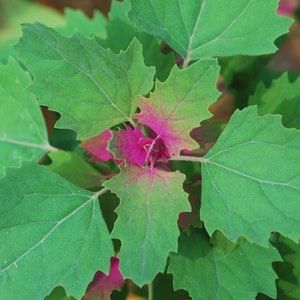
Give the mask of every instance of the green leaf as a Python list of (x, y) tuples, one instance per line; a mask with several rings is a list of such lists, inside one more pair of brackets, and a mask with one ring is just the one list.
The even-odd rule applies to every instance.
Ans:
[(249, 101), (249, 105), (258, 105), (258, 111), (260, 115), (264, 115), (269, 113), (274, 114), (278, 114), (282, 115), (282, 122), (284, 126), (289, 127), (294, 127), (300, 130), (300, 104), (299, 100), (300, 92), (300, 78), (299, 76), (292, 82), (290, 74), (286, 72), (277, 79), (273, 81), (270, 87), (265, 87), (263, 83), (260, 83), (257, 87), (253, 96), (250, 97)]
[(139, 107), (142, 111), (135, 116), (140, 122), (153, 130), (164, 142), (170, 154), (179, 154), (181, 150), (197, 148), (198, 144), (191, 138), (189, 134), (193, 128), (197, 127), (202, 120), (207, 119), (210, 115), (207, 107), (216, 100), (219, 94), (215, 87), (219, 69), (216, 59), (206, 59), (195, 63), (189, 68), (181, 70), (176, 66), (172, 69), (171, 73), (168, 79), (163, 83), (158, 82), (154, 93), (152, 93), (149, 99), (143, 98), (139, 98)]
[(117, 55), (108, 50), (104, 49), (93, 39), (88, 39), (77, 33), (69, 38), (63, 37), (55, 31), (40, 24), (25, 24), (23, 28), (23, 36), (16, 45), (16, 50), (20, 58), (36, 78), (30, 89), (39, 97), (41, 103), (49, 106), (51, 110), (58, 111), (61, 115), (56, 127), (72, 129), (78, 132), (78, 140), (96, 135), (110, 127), (126, 121), (133, 122), (131, 118), (137, 107), (137, 96), (148, 93), (153, 84), (154, 68), (150, 67), (145, 67), (142, 56), (140, 43), (135, 40), (131, 43), (127, 51)]
[(204, 157), (202, 168), (203, 183), (202, 190), (201, 216), (210, 235), (216, 230), (222, 231), (226, 236), (235, 241), (238, 237), (242, 236), (253, 242), (267, 246), (271, 231), (277, 231), (296, 241), (300, 238), (299, 232), (300, 220), (299, 212), (300, 196), (300, 167), (298, 163), (300, 146), (300, 133), (294, 129), (287, 129), (282, 126), (279, 116), (268, 115), (263, 117), (258, 117), (255, 106), (235, 112), (226, 128), (211, 151)]
[(202, 0), (193, 0), (189, 1), (175, 0), (169, 0), (165, 1), (155, 0), (146, 1), (140, 0), (131, 0), (132, 7), (129, 16), (136, 25), (141, 29), (163, 40), (188, 61), (205, 57), (222, 56), (229, 56), (241, 54), (246, 55), (257, 55), (275, 52), (276, 48), (273, 42), (279, 36), (287, 32), (292, 20), (287, 18), (282, 17), (276, 14), (276, 10), (278, 5), (278, 0), (261, 1), (259, 0), (216, 0), (212, 1)]
[(0, 65), (0, 129), (0, 146), (1, 150), (0, 161), (0, 177), (5, 176), (5, 167), (20, 167), (23, 161), (31, 161), (38, 162), (47, 151), (52, 149), (47, 140), (47, 134), (46, 129), (41, 112), (35, 97), (25, 89), (31, 82), (30, 75), (22, 69), (15, 60), (10, 59), (7, 65)]
[[(300, 299), (300, 247), (299, 242), (295, 243), (289, 239), (281, 235), (274, 233), (272, 237), (273, 238), (273, 243), (277, 248), (282, 256), (283, 262), (278, 262), (274, 264), (274, 268), (277, 273), (279, 277), (278, 284), (278, 295), (277, 299), (284, 300), (295, 300)], [(275, 242), (274, 240), (275, 236)]]
[(182, 288), (188, 290), (193, 300), (216, 299), (254, 299), (258, 292), (262, 292), (272, 296), (276, 296), (276, 290), (275, 283), (276, 275), (272, 268), (271, 262), (280, 259), (280, 257), (275, 249), (269, 246), (269, 248), (264, 248), (246, 241), (241, 245), (237, 246), (235, 249), (225, 256), (218, 252), (209, 242), (209, 240), (204, 231), (200, 229), (195, 229), (188, 233), (182, 233), (179, 239), (179, 245), (178, 254), (171, 253), (171, 259), (168, 272), (173, 273), (174, 279), (174, 288), (178, 289)]
[(41, 299), (51, 291), (55, 286), (62, 285), (71, 294), (77, 298), (83, 295), (88, 284), (92, 279), (95, 272), (100, 269), (108, 272), (110, 257), (113, 253), (112, 244), (104, 221), (101, 215), (98, 202), (98, 196), (106, 190), (94, 194), (80, 189), (64, 180), (60, 177), (37, 165), (26, 163), (20, 170), (9, 169), (1, 184), (0, 213), (0, 263), (1, 267), (0, 292), (2, 299)]
[(57, 31), (62, 34), (67, 36), (74, 34), (75, 30), (87, 37), (92, 36), (98, 36), (102, 38), (106, 38), (106, 28), (107, 20), (99, 11), (95, 10), (91, 19), (81, 10), (77, 10), (66, 8), (64, 12), (65, 12), (65, 18), (66, 22), (65, 26), (58, 28)]
[(121, 174), (104, 184), (107, 187), (113, 192), (117, 194), (121, 200), (120, 205), (116, 211), (118, 215), (111, 237), (120, 239), (122, 244), (120, 255), (121, 264), (120, 268), (124, 278), (130, 278), (136, 283), (141, 286), (152, 281), (156, 274), (163, 271), (165, 267), (167, 257), (169, 252), (176, 250), (177, 246), (178, 229), (177, 222), (178, 214), (183, 211), (189, 210), (187, 196), (182, 188), (184, 176), (178, 172), (168, 172), (156, 169), (148, 168), (143, 169), (133, 166), (123, 168)]
[(58, 151), (60, 152), (53, 152), (48, 154), (52, 162), (50, 165), (46, 165), (45, 167), (50, 170), (58, 174), (66, 179), (70, 182), (82, 188), (91, 188), (97, 186), (101, 186), (101, 174), (97, 172), (95, 168), (94, 168), (80, 156), (74, 153), (70, 152)]
[(134, 23), (131, 22), (128, 17), (128, 12), (130, 8), (130, 0), (126, 0), (122, 2), (113, 1), (111, 11), (109, 15), (110, 20), (107, 26), (107, 38), (103, 40), (99, 39), (97, 40), (101, 46), (111, 49), (113, 52), (117, 53), (121, 50), (125, 50), (135, 36), (140, 41), (143, 46), (143, 54), (146, 66), (156, 66), (156, 77), (162, 81), (166, 80), (171, 69), (175, 63), (175, 57), (173, 53), (169, 54), (163, 54), (160, 47), (161, 41), (155, 37), (144, 32), (138, 31)]

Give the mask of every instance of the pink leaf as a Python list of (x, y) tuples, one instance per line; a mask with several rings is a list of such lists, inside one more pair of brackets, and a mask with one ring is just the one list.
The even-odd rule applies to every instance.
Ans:
[(113, 290), (120, 290), (123, 284), (124, 280), (122, 275), (119, 270), (119, 259), (115, 258), (116, 257), (111, 257), (111, 264), (110, 271), (108, 276), (101, 271), (97, 271), (92, 282), (88, 286), (86, 295), (81, 300), (94, 300), (98, 299), (105, 300), (109, 300), (111, 294)]
[(110, 130), (107, 130), (103, 132), (96, 136), (82, 141), (81, 146), (84, 150), (86, 152), (91, 155), (92, 155), (92, 161), (96, 161), (103, 162), (113, 159), (113, 155), (107, 150), (108, 144), (108, 142), (112, 136)]
[(126, 130), (119, 130), (118, 132), (114, 132), (113, 137), (110, 143), (110, 148), (113, 152), (116, 158), (124, 161), (127, 166), (127, 164), (139, 166), (143, 166), (146, 161), (147, 154), (142, 145), (138, 144), (140, 140), (144, 138), (144, 136), (142, 132), (138, 126), (133, 130), (128, 126), (126, 126)]
[(155, 162), (169, 158), (169, 155), (161, 139), (157, 137), (153, 139), (153, 138), (144, 137), (144, 136), (139, 126), (134, 129), (129, 128), (131, 127), (126, 126), (126, 130), (121, 130), (113, 134), (113, 137), (110, 143), (110, 148), (114, 153), (117, 159), (123, 160), (126, 165), (133, 165), (141, 167), (146, 164), (155, 166)]

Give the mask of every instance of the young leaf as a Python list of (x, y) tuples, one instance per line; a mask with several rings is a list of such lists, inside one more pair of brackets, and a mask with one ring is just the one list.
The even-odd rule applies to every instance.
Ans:
[(179, 239), (179, 248), (177, 254), (171, 252), (171, 259), (168, 272), (173, 273), (174, 279), (174, 288), (178, 289), (182, 288), (188, 290), (193, 300), (216, 299), (254, 299), (259, 291), (274, 297), (276, 294), (276, 288), (275, 283), (276, 275), (271, 265), (274, 260), (280, 260), (280, 257), (275, 249), (269, 246), (269, 248), (264, 248), (246, 241), (241, 245), (237, 246), (235, 249), (225, 256), (220, 253), (210, 245), (208, 238), (203, 230), (199, 229), (195, 229), (188, 233), (182, 233)]
[(121, 174), (106, 182), (105, 186), (118, 195), (121, 201), (119, 206), (116, 211), (118, 215), (111, 237), (120, 239), (122, 244), (120, 255), (121, 261), (121, 271), (125, 278), (130, 278), (136, 283), (141, 286), (146, 283), (150, 283), (157, 273), (163, 271), (166, 263), (166, 259), (170, 251), (176, 250), (178, 233), (177, 222), (178, 214), (183, 211), (189, 210), (187, 197), (182, 188), (184, 176), (178, 172), (168, 172), (152, 168), (142, 168), (134, 166), (129, 166), (122, 169)]
[(7, 176), (2, 180), (1, 187), (0, 210), (0, 261), (1, 270), (0, 285), (0, 294), (3, 299), (42, 299), (56, 286), (60, 285), (64, 286), (67, 292), (78, 298), (83, 295), (88, 284), (96, 271), (100, 269), (106, 272), (109, 268), (109, 260), (113, 252), (112, 244), (104, 221), (101, 215), (98, 202), (98, 197), (102, 191), (95, 194), (80, 189), (64, 180), (60, 177), (37, 165), (26, 163), (20, 170), (8, 169)]
[(250, 105), (258, 105), (258, 111), (260, 115), (264, 115), (268, 113), (277, 114), (282, 114), (282, 122), (284, 126), (289, 127), (295, 127), (300, 130), (300, 104), (299, 100), (300, 92), (300, 76), (295, 81), (291, 81), (290, 77), (288, 73), (284, 73), (277, 79), (273, 81), (270, 87), (266, 88), (262, 82), (257, 87), (254, 94), (250, 97), (249, 102)]
[(82, 141), (81, 146), (88, 154), (92, 155), (92, 156), (91, 160), (94, 161), (105, 162), (111, 159), (113, 159), (113, 155), (107, 150), (109, 140), (111, 139), (112, 135), (110, 131), (111, 130), (105, 130), (105, 131), (96, 136)]
[(201, 216), (210, 235), (216, 230), (222, 231), (226, 236), (235, 241), (239, 236), (243, 236), (252, 242), (267, 246), (271, 231), (277, 231), (298, 242), (300, 236), (299, 232), (300, 220), (299, 212), (300, 202), (300, 167), (299, 162), (300, 134), (296, 129), (286, 129), (281, 125), (279, 116), (268, 115), (263, 117), (258, 117), (255, 106), (240, 111), (236, 111), (226, 128), (215, 145), (205, 157), (202, 166), (202, 176), (203, 180), (201, 210)]
[(150, 99), (143, 98), (139, 98), (139, 105), (141, 112), (135, 115), (140, 122), (153, 130), (166, 146), (170, 154), (179, 154), (181, 150), (195, 148), (199, 145), (191, 138), (189, 134), (191, 130), (199, 125), (200, 121), (207, 119), (210, 115), (208, 108), (209, 104), (216, 100), (219, 93), (215, 90), (215, 85), (219, 70), (216, 59), (206, 59), (198, 62), (183, 71), (174, 66), (168, 79), (165, 83), (157, 82), (155, 92), (151, 94)]
[(63, 37), (55, 31), (40, 24), (36, 23), (23, 25), (23, 36), (15, 46), (20, 58), (32, 73), (35, 79), (30, 89), (39, 97), (41, 103), (60, 113), (62, 118), (57, 121), (57, 127), (77, 130), (79, 139), (87, 138), (98, 134), (111, 126), (127, 121), (132, 122), (131, 118), (135, 112), (137, 105), (137, 95), (147, 94), (153, 85), (154, 67), (146, 68), (143, 61), (141, 44), (135, 39), (126, 51), (116, 55), (109, 50), (104, 49), (93, 39), (88, 39), (77, 33), (69, 38)]
[(0, 65), (0, 73), (3, 74), (0, 78), (0, 146), (1, 150), (0, 161), (0, 177), (5, 176), (5, 167), (20, 167), (22, 161), (31, 161), (38, 162), (41, 158), (51, 147), (48, 142), (46, 129), (41, 112), (36, 99), (33, 95), (26, 91), (26, 87), (31, 83), (30, 75), (21, 68), (14, 59), (10, 59), (7, 65)]
[(142, 167), (146, 161), (147, 154), (144, 148), (138, 144), (140, 140), (145, 139), (143, 134), (139, 126), (132, 130), (129, 126), (126, 126), (126, 130), (119, 130), (118, 132), (114, 132), (113, 137), (109, 144), (110, 149), (114, 154), (117, 159), (124, 161), (125, 165), (129, 164), (138, 166)]
[(231, 56), (240, 54), (249, 55), (257, 55), (275, 52), (276, 48), (273, 41), (279, 36), (287, 32), (292, 20), (287, 18), (283, 18), (275, 13), (278, 5), (278, 0), (261, 1), (259, 0), (229, 0), (225, 1), (221, 0), (210, 1), (204, 0), (192, 0), (187, 2), (180, 0), (169, 0), (165, 1), (157, 0), (146, 1), (140, 0), (131, 0), (132, 6), (129, 16), (134, 23), (141, 29), (163, 40), (188, 61), (205, 57), (222, 56)]
[(93, 280), (89, 286), (86, 295), (81, 300), (110, 300), (111, 298), (110, 296), (113, 290), (120, 290), (124, 282), (123, 277), (119, 270), (119, 261), (116, 257), (111, 257), (111, 265), (110, 270), (108, 275), (98, 270), (95, 275)]

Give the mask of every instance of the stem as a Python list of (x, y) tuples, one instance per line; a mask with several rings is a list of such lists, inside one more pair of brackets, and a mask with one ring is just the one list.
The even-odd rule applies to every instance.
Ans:
[(137, 125), (136, 124), (132, 118), (130, 117), (129, 116), (128, 120), (130, 124), (131, 124), (133, 128), (136, 128)]
[(189, 58), (187, 58), (189, 57), (185, 58), (183, 62), (182, 69), (186, 69), (189, 63)]
[(93, 195), (94, 200), (95, 199), (109, 191), (109, 189), (108, 188), (104, 188), (100, 190)]
[(153, 296), (153, 282), (151, 282), (148, 286), (148, 300), (153, 300), (154, 299)]
[(50, 145), (48, 145), (47, 148), (47, 150), (53, 152), (57, 152), (61, 150), (57, 148)]
[(172, 160), (177, 161), (189, 161), (202, 163), (202, 162), (206, 160), (202, 157), (188, 156), (171, 156), (170, 158), (171, 162)]

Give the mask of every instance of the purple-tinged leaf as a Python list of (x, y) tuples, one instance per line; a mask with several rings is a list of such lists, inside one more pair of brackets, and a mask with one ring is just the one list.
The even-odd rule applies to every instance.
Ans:
[(132, 118), (136, 111), (137, 105), (137, 96), (147, 94), (153, 85), (154, 67), (145, 67), (142, 52), (142, 46), (137, 40), (133, 40), (126, 51), (115, 54), (108, 49), (103, 48), (93, 39), (88, 39), (77, 32), (71, 37), (63, 37), (54, 30), (37, 23), (33, 24), (24, 24), (23, 29), (23, 36), (15, 46), (18, 56), (30, 71), (35, 79), (29, 89), (39, 97), (40, 103), (49, 106), (52, 110), (57, 111), (62, 115), (55, 125), (59, 128), (66, 128), (75, 130), (78, 135), (78, 140), (94, 136), (111, 127), (126, 121), (133, 123)]
[(92, 155), (92, 156), (91, 160), (94, 161), (105, 162), (111, 159), (113, 159), (113, 155), (107, 150), (108, 145), (108, 141), (111, 139), (112, 135), (110, 131), (111, 130), (106, 130), (96, 136), (82, 141), (81, 146), (88, 154)]
[(189, 134), (193, 128), (197, 127), (201, 121), (209, 117), (208, 106), (218, 97), (218, 93), (215, 87), (219, 69), (216, 59), (208, 59), (197, 62), (190, 67), (184, 70), (180, 70), (175, 66), (172, 70), (167, 82), (158, 82), (154, 93), (148, 99), (141, 97), (138, 102), (141, 112), (135, 115), (139, 122), (151, 128), (163, 142), (171, 155), (178, 154), (184, 149), (192, 149), (197, 147), (197, 143), (191, 138)]
[(119, 259), (112, 256), (110, 260), (111, 264), (109, 274), (107, 275), (101, 271), (97, 271), (92, 282), (89, 284), (86, 295), (81, 300), (111, 300), (110, 296), (113, 290), (120, 290), (124, 282), (123, 276), (120, 272), (119, 267)]
[(126, 130), (119, 130), (118, 132), (114, 132), (113, 137), (109, 143), (111, 151), (114, 153), (116, 158), (120, 160), (124, 161), (125, 165), (129, 164), (137, 166), (143, 166), (146, 161), (147, 154), (145, 150), (142, 145), (139, 145), (139, 141), (144, 138), (144, 136), (138, 125), (135, 129), (132, 129), (128, 126), (126, 126)]
[(182, 190), (182, 185), (185, 178), (184, 175), (178, 172), (168, 172), (154, 168), (142, 168), (134, 166), (129, 166), (122, 169), (120, 174), (103, 184), (117, 194), (120, 199), (120, 205), (116, 211), (118, 215), (112, 234), (113, 238), (120, 239), (122, 244), (120, 254), (121, 264), (120, 268), (125, 278), (130, 278), (139, 285), (151, 282), (157, 273), (163, 271), (165, 266), (167, 256), (170, 251), (176, 251), (178, 232), (177, 221), (179, 212), (190, 210), (187, 198), (187, 194)]

